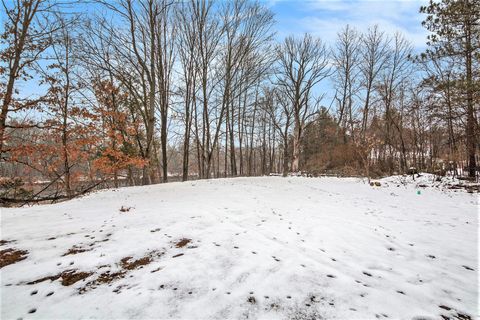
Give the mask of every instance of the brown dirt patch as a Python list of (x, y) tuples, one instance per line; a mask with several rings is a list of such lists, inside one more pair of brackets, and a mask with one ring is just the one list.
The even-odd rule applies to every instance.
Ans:
[(74, 246), (71, 248), (65, 253), (61, 256), (73, 255), (84, 252), (91, 251), (92, 249), (93, 248), (87, 249), (76, 246)]
[(132, 261), (131, 262), (132, 257), (126, 257), (122, 259), (121, 260), (121, 264), (122, 268), (128, 270), (132, 270), (140, 268), (148, 264), (153, 260), (150, 256), (148, 256)]
[(124, 278), (124, 277), (126, 273), (125, 271), (113, 272), (107, 271), (103, 273), (94, 281), (99, 284), (110, 283), (115, 280), (119, 279)]
[[(150, 264), (154, 259), (154, 257), (158, 257), (164, 254), (164, 253), (153, 251), (146, 256), (136, 260), (133, 260), (133, 257), (128, 257), (122, 258), (118, 264), (121, 266), (122, 270), (116, 272), (106, 271), (100, 274), (96, 279), (89, 282), (83, 287), (78, 290), (80, 294), (84, 293), (89, 290), (94, 289), (103, 284), (109, 284), (119, 279), (125, 278), (125, 277), (129, 271), (141, 268), (146, 265)], [(100, 269), (109, 266), (107, 265), (103, 265), (97, 268)]]
[(49, 280), (54, 281), (60, 278), (61, 276), (61, 274), (57, 274), (57, 275), (43, 277), (36, 280), (31, 281), (26, 283), (27, 285), (31, 285), (35, 284)]
[(9, 249), (1, 250), (0, 253), (0, 269), (8, 265), (13, 264), (22, 260), (26, 259), (28, 252), (29, 251), (23, 250), (19, 250), (12, 248), (7, 248)]
[(62, 275), (62, 285), (67, 286), (69, 286), (75, 283), (88, 277), (93, 273), (89, 272), (77, 272), (73, 271), (68, 273), (64, 272)]
[(125, 277), (126, 273), (125, 271), (113, 272), (108, 271), (101, 273), (96, 279), (89, 282), (83, 287), (79, 289), (79, 293), (82, 294), (88, 291), (89, 290), (97, 288), (100, 285), (105, 284), (109, 284), (114, 281)]
[(184, 247), (189, 243), (191, 242), (191, 239), (186, 238), (182, 238), (182, 239), (178, 241), (175, 245), (176, 248), (180, 248)]
[(93, 273), (89, 272), (77, 272), (77, 270), (67, 270), (63, 272), (56, 275), (48, 276), (29, 282), (26, 284), (31, 285), (39, 283), (48, 280), (54, 281), (59, 279), (60, 278), (62, 279), (61, 284), (64, 286), (69, 286), (81, 280), (83, 280), (88, 277)]
[(131, 211), (129, 210), (133, 208), (132, 207), (128, 207), (120, 206), (122, 207), (118, 210), (123, 213), (127, 212)]

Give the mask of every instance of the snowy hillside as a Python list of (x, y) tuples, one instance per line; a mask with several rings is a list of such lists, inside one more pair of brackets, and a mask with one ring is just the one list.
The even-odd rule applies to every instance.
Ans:
[(373, 319), (378, 318), (413, 319), (472, 319), (477, 317), (478, 281), (478, 194), (431, 187), (417, 189), (415, 183), (400, 184), (389, 178), (379, 187), (372, 187), (358, 179), (261, 177), (188, 182), (106, 191), (59, 204), (17, 209), (1, 209), (1, 319), (75, 319), (86, 318), (109, 319), (246, 319)]

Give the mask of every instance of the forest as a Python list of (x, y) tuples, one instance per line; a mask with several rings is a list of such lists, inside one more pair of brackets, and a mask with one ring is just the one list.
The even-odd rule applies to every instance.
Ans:
[(428, 32), (425, 51), (418, 52), (401, 32), (391, 34), (372, 24), (365, 32), (346, 24), (332, 45), (309, 33), (281, 38), (276, 33), (275, 15), (264, 2), (246, 0), (224, 1), (194, 0), (89, 0), (2, 0), (2, 25), (0, 43), (0, 203), (5, 206), (69, 199), (97, 189), (224, 177), (298, 174), (377, 177), (418, 172), (457, 176), (464, 179), (479, 180), (480, 110), (480, 2), (472, 0), (433, 0), (417, 9), (423, 14), (423, 26)]

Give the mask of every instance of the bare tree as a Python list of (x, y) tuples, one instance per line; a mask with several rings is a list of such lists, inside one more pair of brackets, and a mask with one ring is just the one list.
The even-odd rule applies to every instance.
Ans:
[(264, 98), (263, 105), (270, 117), (275, 128), (280, 135), (283, 146), (283, 161), (282, 172), (283, 176), (287, 176), (289, 171), (290, 156), (289, 145), (289, 139), (291, 132), (291, 127), (294, 122), (294, 118), (295, 110), (293, 105), (285, 94), (279, 90), (264, 88)]
[(354, 139), (354, 130), (353, 107), (355, 95), (358, 93), (359, 87), (358, 81), (359, 79), (359, 66), (360, 58), (359, 54), (360, 42), (360, 36), (356, 30), (348, 25), (338, 33), (337, 38), (332, 56), (335, 71), (333, 74), (335, 89), (335, 99), (337, 103), (338, 115), (338, 124), (341, 124), (344, 130), (344, 140), (346, 136), (347, 125), (351, 135)]
[(22, 0), (8, 1), (2, 0), (2, 8), (5, 13), (4, 31), (1, 37), (0, 63), (0, 74), (2, 78), (0, 85), (1, 92), (0, 97), (2, 99), (0, 117), (0, 158), (3, 154), (5, 141), (5, 131), (7, 127), (7, 119), (9, 112), (16, 112), (35, 107), (41, 99), (16, 99), (15, 96), (16, 87), (19, 81), (27, 80), (31, 77), (30, 73), (38, 61), (42, 58), (42, 54), (51, 46), (51, 33), (57, 28), (55, 22), (51, 15), (56, 6), (56, 2), (47, 0)]
[(156, 72), (158, 84), (158, 92), (160, 119), (160, 135), (162, 155), (162, 181), (167, 183), (168, 177), (167, 136), (168, 136), (168, 117), (170, 106), (170, 102), (172, 79), (173, 67), (175, 60), (175, 42), (176, 32), (175, 16), (172, 7), (172, 0), (162, 0), (158, 2), (160, 13), (155, 17), (151, 17), (159, 20), (155, 23), (156, 33), (155, 39), (156, 43), (155, 46), (157, 70)]
[(362, 123), (362, 136), (364, 135), (368, 125), (368, 120), (374, 87), (376, 82), (388, 59), (388, 47), (389, 41), (385, 36), (384, 32), (380, 31), (378, 25), (376, 25), (368, 29), (367, 33), (362, 36), (363, 45), (361, 51), (361, 58), (360, 67), (362, 78), (362, 86), (364, 94), (364, 99)]
[(328, 58), (328, 53), (326, 47), (319, 39), (314, 39), (310, 34), (306, 34), (301, 38), (296, 38), (292, 36), (286, 38), (282, 44), (277, 47), (277, 57), (279, 65), (277, 83), (280, 88), (282, 93), (286, 95), (293, 108), (294, 124), (293, 145), (292, 172), (299, 171), (300, 145), (304, 128), (308, 119), (314, 115), (317, 111), (321, 98), (316, 99), (312, 97), (312, 91), (313, 87), (329, 75)]
[(195, 107), (197, 91), (196, 88), (198, 71), (195, 66), (197, 50), (197, 26), (195, 23), (196, 16), (195, 11), (195, 2), (192, 1), (188, 3), (181, 3), (177, 8), (176, 15), (178, 23), (178, 31), (177, 44), (179, 56), (179, 60), (181, 65), (181, 73), (180, 80), (182, 84), (180, 91), (180, 95), (182, 96), (184, 112), (184, 129), (182, 171), (182, 181), (188, 180), (189, 168), (191, 131), (192, 131), (193, 110)]
[[(401, 94), (405, 84), (412, 73), (412, 67), (410, 57), (412, 50), (412, 46), (400, 33), (396, 33), (392, 42), (392, 48), (389, 50), (387, 66), (383, 70), (381, 83), (379, 85), (379, 94), (383, 103), (385, 115), (385, 135), (383, 140), (386, 146), (388, 153), (388, 157), (387, 161), (390, 169), (390, 173), (393, 173), (393, 157), (394, 149), (392, 133), (392, 127), (397, 129), (397, 134), (402, 142), (402, 151), (405, 155), (405, 146), (402, 139), (402, 131), (399, 122), (395, 119), (394, 114), (398, 112), (401, 108), (394, 109), (396, 100), (401, 103), (403, 98)], [(402, 171), (406, 170), (406, 164), (402, 161)]]

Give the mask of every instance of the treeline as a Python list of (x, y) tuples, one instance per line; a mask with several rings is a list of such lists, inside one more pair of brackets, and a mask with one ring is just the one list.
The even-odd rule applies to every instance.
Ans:
[(1, 82), (0, 147), (3, 202), (19, 202), (72, 197), (97, 187), (114, 187), (200, 178), (259, 175), (305, 171), (323, 173), (375, 176), (421, 170), (443, 173), (447, 170), (472, 177), (478, 176), (480, 45), (480, 4), (472, 0), (440, 0), (420, 9), (426, 16), (424, 25), (430, 32), (427, 50), (419, 55), (401, 33), (387, 34), (376, 25), (362, 33), (347, 24), (331, 46), (309, 34), (276, 39), (274, 14), (263, 3), (246, 0), (229, 1), (119, 0), (114, 2), (106, 0), (63, 2), (52, 0), (3, 1), (4, 28), (1, 38)]

